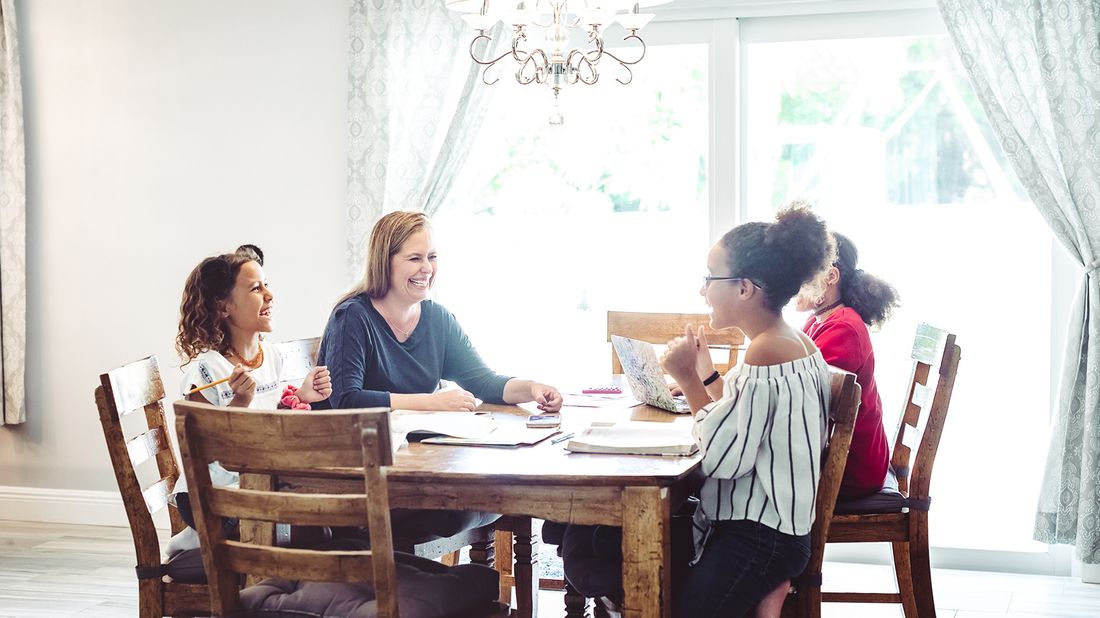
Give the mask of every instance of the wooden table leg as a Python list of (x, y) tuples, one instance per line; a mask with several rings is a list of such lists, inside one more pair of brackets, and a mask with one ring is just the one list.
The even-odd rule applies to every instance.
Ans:
[(539, 543), (538, 536), (532, 529), (532, 519), (528, 517), (514, 517), (513, 535), (514, 543), (513, 548), (514, 560), (513, 573), (516, 584), (516, 602), (519, 618), (536, 618), (538, 614), (538, 597), (539, 581), (541, 573), (538, 562)]
[(671, 618), (670, 515), (670, 500), (667, 488), (649, 487), (626, 487), (622, 494), (623, 550), (624, 618)]
[(513, 563), (513, 533), (509, 530), (498, 529), (495, 534), (496, 561), (495, 566), (500, 575), (499, 596), (498, 601), (511, 607), (512, 599), (512, 589), (514, 584)]

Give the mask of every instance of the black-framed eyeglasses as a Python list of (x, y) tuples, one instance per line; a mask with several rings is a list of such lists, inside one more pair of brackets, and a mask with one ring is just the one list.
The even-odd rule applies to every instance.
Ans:
[(704, 277), (704, 285), (708, 287), (711, 282), (718, 281), (749, 281), (751, 284), (759, 289), (764, 290), (765, 288), (750, 278), (744, 277), (722, 276), (714, 276), (708, 275)]

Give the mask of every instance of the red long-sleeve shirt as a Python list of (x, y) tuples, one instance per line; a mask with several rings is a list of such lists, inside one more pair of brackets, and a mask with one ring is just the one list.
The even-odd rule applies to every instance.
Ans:
[(814, 342), (827, 363), (855, 374), (862, 390), (861, 401), (840, 490), (840, 498), (857, 498), (874, 493), (882, 488), (889, 462), (889, 447), (883, 425), (881, 400), (875, 382), (874, 371), (875, 361), (868, 330), (859, 314), (849, 307), (841, 307), (819, 322), (812, 315), (802, 329)]

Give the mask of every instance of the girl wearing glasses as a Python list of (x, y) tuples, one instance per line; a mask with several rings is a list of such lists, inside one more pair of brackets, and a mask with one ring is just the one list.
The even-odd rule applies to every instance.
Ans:
[[(824, 443), (831, 378), (825, 360), (810, 338), (784, 321), (781, 311), (805, 283), (834, 261), (835, 247), (823, 221), (798, 204), (781, 211), (774, 223), (758, 222), (743, 224), (726, 233), (708, 255), (709, 280), (701, 291), (711, 309), (712, 328), (739, 327), (751, 341), (741, 365), (729, 371), (714, 402), (703, 381), (714, 382), (710, 376), (700, 376), (699, 348), (691, 328), (670, 343), (662, 359), (662, 368), (678, 382), (695, 416), (694, 433), (702, 455), (702, 470), (706, 476), (694, 522), (694, 560), (672, 592), (675, 617), (743, 616), (751, 612), (769, 592), (804, 569), (810, 554), (809, 540)], [(570, 525), (563, 543), (566, 578), (584, 595), (622, 597), (621, 554), (600, 557), (589, 550), (594, 534)]]
[(770, 590), (802, 571), (809, 558), (809, 539), (827, 423), (826, 414), (831, 380), (825, 360), (810, 338), (784, 321), (780, 312), (802, 286), (833, 261), (836, 249), (823, 221), (798, 204), (779, 213), (775, 223), (747, 223), (731, 230), (712, 248), (707, 261), (712, 280), (702, 291), (711, 310), (712, 328), (739, 327), (750, 341), (742, 364), (725, 376), (722, 397), (713, 402), (698, 374), (698, 348), (691, 330), (670, 344), (662, 360), (663, 368), (678, 382), (696, 416), (694, 432), (703, 457), (702, 468), (706, 476), (695, 517), (696, 556), (680, 590), (673, 593), (678, 616), (739, 616), (751, 611)]

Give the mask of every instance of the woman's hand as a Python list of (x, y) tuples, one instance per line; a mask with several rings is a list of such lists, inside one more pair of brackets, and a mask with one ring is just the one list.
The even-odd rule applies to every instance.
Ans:
[(241, 364), (235, 365), (227, 384), (234, 394), (233, 398), (230, 402), (230, 406), (241, 407), (247, 407), (251, 404), (256, 388), (256, 382), (252, 377), (250, 371)]
[(703, 326), (699, 326), (695, 336), (696, 352), (696, 371), (699, 378), (704, 380), (711, 376), (716, 370), (710, 353), (708, 344)]
[(316, 366), (311, 369), (303, 381), (296, 394), (300, 400), (305, 403), (313, 403), (327, 399), (332, 394), (332, 389), (330, 373), (326, 366)]
[(559, 391), (554, 387), (535, 382), (531, 383), (531, 400), (537, 403), (540, 410), (547, 412), (557, 412), (562, 408), (563, 398)]
[(426, 396), (429, 405), (425, 409), (429, 410), (452, 411), (474, 411), (477, 405), (473, 394), (464, 389), (451, 389), (441, 390)]
[(699, 363), (699, 348), (695, 334), (690, 327), (685, 327), (685, 336), (677, 338), (669, 342), (665, 351), (661, 358), (661, 365), (664, 371), (672, 376), (678, 384), (685, 384), (688, 380), (693, 378), (698, 380), (697, 368)]

